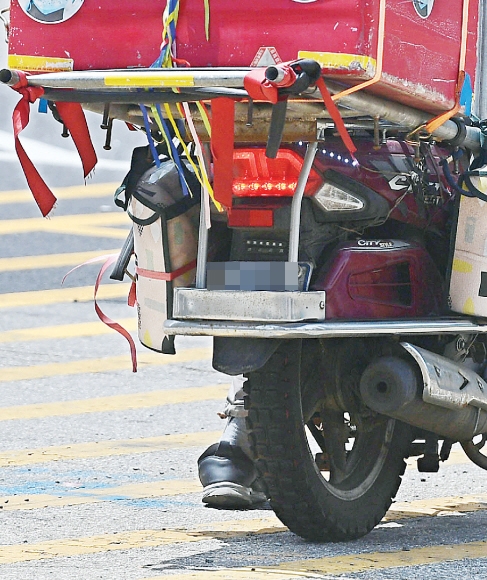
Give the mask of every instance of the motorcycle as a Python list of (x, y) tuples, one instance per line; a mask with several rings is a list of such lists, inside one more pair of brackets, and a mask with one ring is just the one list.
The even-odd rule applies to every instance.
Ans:
[[(171, 354), (176, 336), (213, 336), (213, 368), (231, 376), (244, 376), (246, 420), (254, 460), (275, 513), (290, 530), (310, 541), (342, 541), (362, 537), (381, 521), (396, 494), (409, 456), (418, 456), (419, 471), (434, 472), (448, 459), (453, 444), (459, 442), (471, 460), (486, 470), (487, 414), (487, 324), (478, 301), (487, 296), (460, 276), (476, 269), (462, 258), (459, 239), (476, 236), (464, 199), (485, 203), (482, 168), (486, 162), (480, 139), (485, 125), (454, 113), (431, 126), (431, 113), (363, 91), (343, 93), (344, 85), (322, 77), (323, 65), (309, 57), (286, 63), (240, 69), (145, 69), (51, 73), (26, 76), (8, 68), (0, 72), (0, 80), (20, 90), (39, 88), (65, 125), (70, 112), (62, 104), (69, 101), (103, 114), (108, 143), (113, 118), (145, 128), (150, 149), (138, 152), (117, 199), (135, 224), (111, 277), (122, 279), (134, 250), (136, 257), (135, 274), (140, 341), (151, 349)], [(183, 103), (192, 132), (186, 139), (172, 119), (174, 107)], [(187, 103), (210, 101), (213, 129), (210, 146), (204, 140), (205, 111)], [(330, 96), (340, 94), (337, 107)], [(162, 186), (170, 175), (172, 187)]]
[[(321, 126), (321, 142), (281, 144), (273, 157), (268, 157), (268, 143), (240, 144), (233, 150), (232, 207), (223, 221), (214, 221), (212, 229), (200, 226), (194, 286), (176, 282), (168, 291), (171, 305), (163, 329), (166, 339), (145, 345), (164, 352), (164, 340), (179, 335), (214, 336), (213, 368), (231, 376), (244, 375), (246, 419), (254, 460), (275, 513), (292, 531), (309, 540), (350, 540), (364, 535), (380, 522), (398, 491), (407, 456), (418, 456), (418, 470), (435, 473), (449, 456), (453, 443), (460, 442), (470, 459), (485, 470), (487, 462), (482, 450), (487, 440), (486, 327), (474, 317), (452, 316), (448, 282), (452, 277), (452, 260), (461, 200), (484, 196), (472, 181), (480, 178), (464, 164), (469, 155), (455, 143), (436, 143), (432, 136), (418, 138), (397, 125), (362, 118), (347, 121), (346, 127), (357, 148), (353, 158), (330, 122)], [(138, 204), (150, 212), (168, 204), (147, 188), (155, 167), (142, 177), (134, 193)], [(135, 232), (135, 252), (139, 266), (147, 249), (141, 231)], [(169, 253), (174, 270), (196, 256)], [(463, 140), (467, 130), (458, 119), (453, 125)], [(134, 220), (137, 227), (152, 219), (145, 214)], [(147, 330), (142, 319), (141, 341), (147, 341)], [(205, 206), (201, 204), (201, 226), (206, 223)], [(118, 266), (120, 272), (126, 267), (128, 252)], [(174, 164), (165, 157), (175, 174)]]

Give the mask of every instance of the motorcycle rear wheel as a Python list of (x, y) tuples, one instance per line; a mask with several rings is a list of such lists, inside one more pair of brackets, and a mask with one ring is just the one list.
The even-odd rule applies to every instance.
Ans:
[[(266, 485), (271, 505), (279, 519), (292, 531), (305, 539), (315, 541), (344, 541), (359, 538), (367, 533), (381, 521), (399, 488), (411, 440), (410, 427), (397, 421), (366, 412), (357, 412), (357, 406), (351, 403), (350, 408), (327, 413), (326, 406), (321, 418), (303, 416), (303, 407), (307, 405), (301, 394), (302, 374), (300, 369), (302, 357), (300, 340), (283, 341), (263, 368), (249, 374), (246, 384), (248, 415), (247, 424), (257, 467)], [(327, 460), (319, 466), (311, 450), (306, 423), (318, 438), (321, 429)], [(319, 372), (319, 349), (314, 349), (315, 365), (311, 364), (308, 356), (303, 374)], [(350, 352), (350, 371), (361, 359)]]

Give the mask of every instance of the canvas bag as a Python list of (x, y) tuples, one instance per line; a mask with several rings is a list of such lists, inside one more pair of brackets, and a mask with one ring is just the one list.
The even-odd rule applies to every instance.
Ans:
[(131, 196), (128, 214), (133, 221), (134, 249), (136, 260), (136, 296), (139, 340), (145, 346), (158, 352), (174, 353), (173, 337), (168, 337), (164, 334), (163, 325), (166, 319), (172, 315), (173, 289), (180, 286), (190, 286), (194, 283), (195, 275), (199, 222), (200, 186), (189, 163), (181, 159), (185, 180), (192, 195), (185, 195), (182, 189), (178, 170), (174, 162), (169, 159), (146, 171), (139, 180)]

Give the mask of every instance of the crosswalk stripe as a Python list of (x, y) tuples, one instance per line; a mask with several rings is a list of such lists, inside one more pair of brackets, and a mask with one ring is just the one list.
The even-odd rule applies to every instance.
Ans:
[(163, 480), (102, 488), (81, 488), (77, 490), (70, 490), (69, 495), (30, 494), (26, 495), (0, 496), (0, 505), (1, 511), (21, 511), (38, 509), (90, 504), (105, 501), (118, 501), (167, 497), (177, 495), (201, 493), (202, 487), (198, 479), (179, 479), (177, 480)]
[[(174, 530), (140, 530), (38, 542), (34, 544), (3, 545), (0, 554), (0, 564), (6, 564), (114, 551), (156, 547), (168, 544), (196, 542), (213, 539), (227, 540), (252, 534), (259, 535), (287, 531), (273, 514), (262, 518), (256, 519), (215, 522), (186, 531)], [(370, 552), (287, 562), (273, 566), (254, 568), (247, 567), (215, 570), (194, 570), (190, 572), (171, 575), (174, 580), (186, 580), (190, 578), (201, 580), (212, 578), (231, 580), (235, 578), (253, 580), (267, 577), (262, 574), (274, 573), (281, 578), (319, 577), (316, 573), (331, 575), (372, 570), (406, 567), (467, 559), (485, 558), (487, 551), (487, 541), (414, 548), (408, 551), (378, 552)], [(167, 576), (151, 576), (152, 580), (167, 578)]]
[(0, 421), (15, 420), (24, 420), (50, 417), (69, 416), (90, 413), (121, 411), (155, 407), (173, 404), (180, 404), (219, 399), (224, 400), (225, 396), (228, 391), (229, 384), (214, 385), (198, 387), (174, 389), (162, 391), (142, 392), (120, 395), (78, 400), (62, 401), (50, 403), (43, 403), (5, 407), (0, 407)]
[(82, 252), (25, 256), (9, 258), (0, 258), (0, 273), (7, 272), (36, 269), (55, 268), (66, 266), (74, 266), (94, 258), (107, 254), (119, 254), (120, 248), (116, 249), (91, 251)]
[(99, 227), (108, 227), (121, 225), (130, 226), (130, 220), (125, 213), (121, 212), (110, 212), (86, 214), (73, 214), (61, 216), (54, 216), (50, 219), (46, 219), (41, 217), (31, 218), (24, 218), (5, 220), (0, 221), (0, 235), (27, 233), (35, 231), (56, 232), (62, 231), (67, 232), (76, 233), (86, 227), (98, 226)]
[[(83, 214), (59, 216), (55, 216), (50, 219), (38, 218), (15, 219), (0, 221), (0, 235), (9, 235), (22, 234), (34, 232), (43, 232), (49, 234), (65, 234), (71, 236), (75, 235), (96, 238), (103, 237), (111, 239), (124, 240), (127, 236), (129, 230), (130, 222), (129, 218), (122, 212), (104, 212), (93, 214)], [(119, 228), (114, 226), (124, 226)]]
[(0, 505), (3, 511), (11, 511), (40, 509), (44, 508), (63, 507), (96, 503), (103, 501), (118, 501), (167, 497), (177, 495), (200, 493), (203, 488), (198, 480), (188, 479), (186, 480), (161, 480), (156, 482), (142, 483), (105, 488), (81, 489), (66, 496), (43, 494), (18, 495), (5, 497), (0, 497)]
[[(0, 343), (5, 343), (60, 339), (77, 338), (91, 336), (95, 336), (114, 333), (113, 329), (98, 321), (96, 322), (72, 323), (72, 324), (49, 326), (24, 328), (9, 330), (0, 333)], [(135, 315), (129, 318), (117, 319), (117, 322), (123, 326), (127, 331), (135, 331), (137, 328), (137, 320)], [(0, 293), (0, 301), (2, 296)]]
[(106, 440), (41, 448), (0, 451), (0, 467), (14, 467), (67, 460), (90, 459), (112, 456), (137, 455), (137, 454), (157, 452), (170, 449), (208, 446), (219, 439), (221, 431), (210, 432), (198, 431), (199, 432), (148, 437), (135, 439), (119, 440)]
[(390, 552), (368, 552), (350, 555), (344, 555), (288, 562), (272, 566), (258, 567), (246, 567), (205, 570), (195, 570), (163, 576), (151, 576), (150, 580), (160, 580), (169, 578), (175, 580), (262, 580), (275, 577), (281, 580), (293, 580), (303, 578), (325, 578), (342, 574), (351, 573), (356, 574), (361, 572), (408, 567), (481, 558), (485, 558), (487, 553), (487, 540), (467, 543), (433, 546)]
[[(105, 358), (76, 360), (62, 363), (49, 363), (41, 365), (27, 366), (3, 367), (0, 376), (0, 383), (14, 381), (29, 380), (56, 376), (71, 375), (126, 370), (131, 368), (130, 355), (119, 355)], [(138, 365), (140, 369), (147, 365), (156, 366), (208, 359), (211, 357), (211, 348), (192, 348), (178, 351), (176, 355), (165, 355), (149, 352), (141, 352), (138, 356)]]
[[(75, 186), (52, 188), (53, 192), (59, 199), (64, 200), (80, 199), (106, 197), (113, 194), (116, 189), (120, 184), (117, 182), (105, 183), (90, 184)], [(0, 204), (10, 204), (29, 203), (33, 202), (33, 198), (32, 193), (28, 190), (13, 190), (0, 192)]]
[(247, 520), (238, 520), (212, 523), (210, 529), (206, 526), (199, 526), (188, 532), (177, 530), (141, 530), (104, 534), (96, 536), (71, 538), (40, 542), (36, 544), (2, 545), (0, 553), (0, 564), (8, 564), (20, 562), (86, 554), (91, 554), (117, 550), (125, 550), (137, 548), (147, 548), (182, 542), (196, 542), (214, 538), (223, 539), (241, 537), (250, 534), (265, 534), (271, 532), (288, 530), (277, 519), (273, 514), (265, 517)]
[[(0, 308), (14, 308), (18, 307), (47, 305), (70, 302), (84, 302), (93, 301), (94, 287), (92, 286), (65, 288), (0, 294)], [(127, 298), (130, 287), (126, 282), (118, 284), (107, 284), (100, 287), (98, 294), (98, 300), (104, 300), (122, 298)]]

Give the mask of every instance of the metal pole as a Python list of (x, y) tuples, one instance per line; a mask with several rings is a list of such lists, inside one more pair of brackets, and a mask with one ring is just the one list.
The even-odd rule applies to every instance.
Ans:
[[(434, 115), (391, 101), (361, 91), (358, 93), (351, 94), (339, 99), (338, 104), (353, 109), (361, 114), (386, 120), (401, 126), (415, 128), (429, 121)], [(439, 139), (444, 141), (453, 140), (458, 134), (458, 126), (452, 121), (447, 121), (435, 131), (433, 135)], [(467, 135), (463, 145), (469, 149), (476, 150), (480, 149), (480, 130), (473, 127), (466, 127)], [(327, 87), (334, 93), (339, 93), (344, 87), (334, 82), (327, 82)]]
[[(80, 71), (45, 73), (28, 76), (28, 86), (37, 86), (47, 88), (63, 88), (84, 90), (103, 89), (150, 89), (179, 87), (183, 89), (201, 87), (243, 87), (244, 79), (251, 69), (243, 68), (227, 69), (223, 68), (209, 69), (197, 69), (170, 68), (166, 69), (132, 69), (97, 71)], [(6, 84), (12, 85), (19, 81), (18, 71), (3, 68), (0, 72), (0, 81)]]
[(288, 262), (297, 262), (298, 258), (301, 205), (305, 187), (309, 176), (317, 149), (318, 143), (314, 142), (308, 145), (303, 164), (298, 180), (295, 192), (292, 200), (290, 229)]
[(207, 227), (207, 204), (204, 198), (204, 194), (202, 191), (200, 213), (199, 231), (197, 255), (196, 278), (195, 286), (199, 289), (204, 289), (206, 286), (206, 274), (207, 258), (208, 246), (209, 230)]
[(485, 35), (487, 34), (487, 8), (484, 2), (480, 0), (479, 7), (479, 23), (478, 34), (477, 57), (477, 64), (475, 90), (474, 113), (481, 119), (487, 118), (487, 94), (485, 91), (487, 87), (487, 81), (486, 77), (487, 71), (487, 39)]

